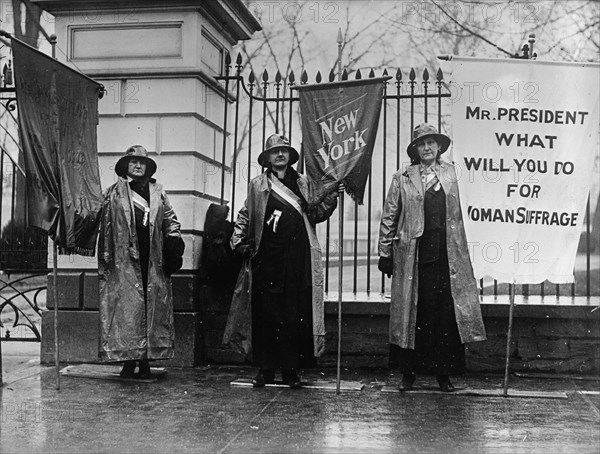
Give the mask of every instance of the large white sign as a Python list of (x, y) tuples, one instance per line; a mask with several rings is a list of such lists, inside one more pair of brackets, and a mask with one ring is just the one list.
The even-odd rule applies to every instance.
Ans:
[(595, 64), (464, 58), (454, 57), (452, 86), (453, 156), (458, 168), (461, 203), (470, 252), (476, 277), (490, 276), (500, 281), (535, 284), (547, 279), (555, 283), (572, 283), (577, 247), (584, 223), (585, 208), (591, 181), (600, 177), (593, 170), (593, 162), (599, 139), (599, 104), (600, 66)]

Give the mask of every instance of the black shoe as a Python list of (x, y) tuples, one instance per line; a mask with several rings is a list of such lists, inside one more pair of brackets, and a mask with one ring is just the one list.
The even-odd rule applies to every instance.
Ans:
[(144, 359), (139, 361), (139, 372), (137, 378), (146, 379), (148, 379), (152, 377), (151, 371), (148, 359)]
[(274, 377), (274, 370), (265, 370), (261, 369), (255, 377), (253, 378), (252, 383), (253, 387), (263, 387), (267, 384), (272, 384), (275, 382)]
[(291, 388), (294, 389), (298, 389), (302, 387), (302, 383), (298, 377), (296, 371), (292, 369), (290, 370), (283, 370), (282, 373), (282, 381), (286, 384)]
[(122, 369), (119, 374), (122, 378), (134, 378), (134, 373), (136, 366), (136, 362), (132, 360), (128, 361), (124, 361), (124, 364)]
[(403, 376), (398, 388), (401, 391), (407, 391), (411, 390), (416, 379), (416, 375), (411, 373), (407, 374), (403, 374)]
[(454, 385), (451, 383), (449, 377), (445, 375), (441, 375), (437, 377), (437, 379), (441, 392), (453, 392), (455, 389)]

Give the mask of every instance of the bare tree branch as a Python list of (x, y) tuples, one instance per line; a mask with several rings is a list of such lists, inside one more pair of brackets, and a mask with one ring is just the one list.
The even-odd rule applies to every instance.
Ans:
[(510, 56), (513, 56), (513, 53), (507, 51), (486, 38), (479, 34), (471, 30), (467, 27), (459, 22), (443, 8), (434, 1), (436, 0), (430, 0), (440, 11), (461, 28), (476, 37), (480, 39), (494, 47), (504, 53)]

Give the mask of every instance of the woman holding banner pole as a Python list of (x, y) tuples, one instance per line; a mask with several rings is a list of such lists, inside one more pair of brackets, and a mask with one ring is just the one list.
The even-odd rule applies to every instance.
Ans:
[(424, 123), (414, 128), (411, 142), (406, 150), (412, 162), (406, 171), (400, 170), (394, 175), (385, 203), (380, 226), (379, 251), (379, 270), (392, 277), (390, 315), (390, 343), (399, 347), (398, 360), (403, 377), (398, 389), (405, 391), (412, 389), (417, 374), (436, 375), (441, 392), (450, 392), (455, 389), (448, 376), (463, 374), (465, 367), (464, 343), (485, 340), (486, 336), (481, 314), (478, 290), (469, 255), (460, 206), (456, 173), (453, 165), (442, 161), (439, 157), (449, 148), (451, 138), (438, 132), (432, 125)]
[(298, 369), (312, 366), (315, 360), (324, 350), (325, 337), (321, 253), (314, 225), (326, 220), (336, 208), (338, 192), (331, 192), (320, 202), (314, 201), (312, 184), (307, 178), (291, 167), (300, 157), (284, 136), (273, 134), (267, 139), (264, 149), (258, 157), (258, 163), (267, 170), (250, 181), (246, 202), (238, 214), (231, 240), (233, 251), (244, 259), (233, 296), (224, 336), (224, 343), (233, 345), (260, 367), (252, 382), (254, 388), (274, 383), (276, 370), (282, 370), (282, 381), (292, 388), (300, 388), (302, 383), (297, 374)]

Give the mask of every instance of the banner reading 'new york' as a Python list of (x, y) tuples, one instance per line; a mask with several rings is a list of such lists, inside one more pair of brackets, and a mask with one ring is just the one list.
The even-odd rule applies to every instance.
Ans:
[(371, 165), (371, 158), (376, 137), (380, 113), (385, 77), (312, 85), (304, 85), (296, 87), (300, 93), (300, 106), (302, 122), (302, 147), (304, 154), (307, 174), (315, 183), (317, 190), (316, 198), (319, 199), (336, 188), (339, 182), (343, 182), (347, 191), (360, 205), (363, 199), (365, 188)]
[(591, 184), (598, 176), (594, 161), (598, 145), (600, 65), (595, 64), (547, 62), (520, 60), (495, 60), (468, 58), (454, 58), (452, 111), (453, 131), (453, 155), (458, 172), (462, 212), (471, 256), (476, 277), (490, 276), (500, 281), (535, 284), (547, 279), (555, 283), (572, 283), (577, 249), (584, 223), (585, 209)]

